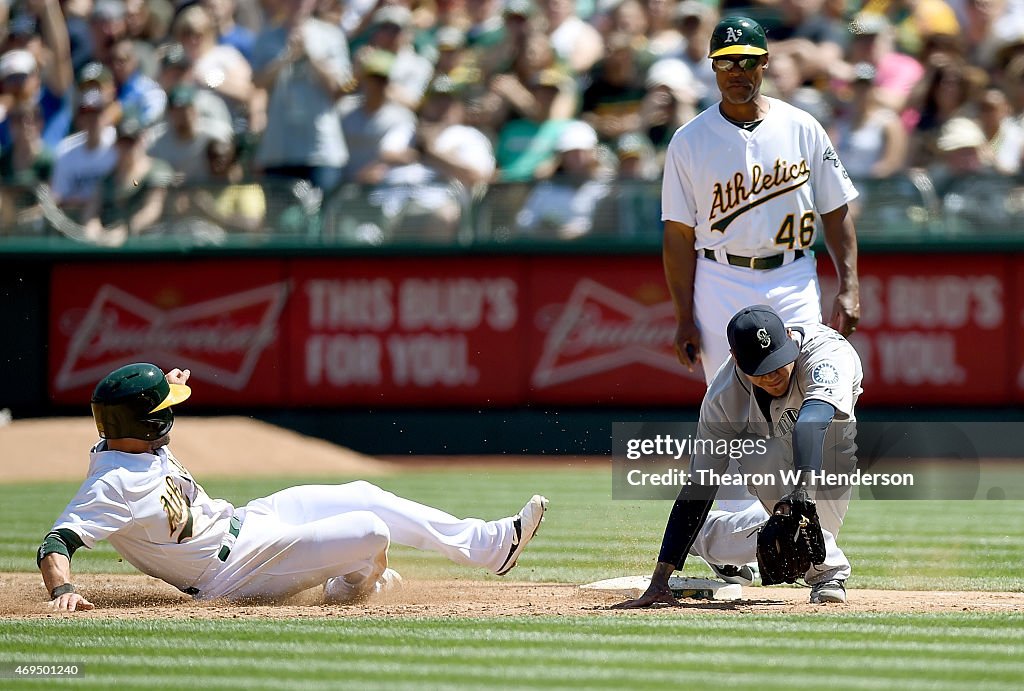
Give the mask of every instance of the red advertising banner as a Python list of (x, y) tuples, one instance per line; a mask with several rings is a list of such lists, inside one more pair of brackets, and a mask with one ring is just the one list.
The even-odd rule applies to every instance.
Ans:
[[(1020, 331), (1020, 323), (1010, 325), (1014, 296), (1010, 289), (1010, 261), (997, 255), (922, 254), (882, 255), (870, 254), (860, 256), (861, 323), (851, 339), (860, 355), (865, 370), (863, 402), (871, 404), (997, 404), (1007, 402), (1011, 393), (1010, 330)], [(825, 314), (830, 313), (837, 280), (829, 258), (824, 252), (818, 257)]]
[(535, 257), (530, 263), (530, 303), (528, 316), (530, 400), (553, 404), (598, 405), (667, 405), (700, 404), (705, 388), (702, 371), (699, 367), (691, 374), (678, 360), (674, 350), (675, 312), (665, 282), (660, 256), (621, 257)]
[(196, 262), (80, 263), (54, 267), (50, 302), (50, 392), (55, 402), (86, 405), (95, 383), (114, 368), (131, 362), (150, 361), (166, 369), (178, 367), (191, 369), (194, 380), (203, 384), (193, 391), (195, 404), (282, 404), (281, 378), (286, 374), (280, 366), (284, 360), (278, 331), (279, 321), (290, 292), (279, 261), (218, 260)]
[(289, 398), (302, 404), (339, 405), (516, 405), (525, 401), (523, 346), (524, 282), (522, 258), (444, 258), (295, 261), (290, 264), (295, 293), (288, 324), (290, 357)]

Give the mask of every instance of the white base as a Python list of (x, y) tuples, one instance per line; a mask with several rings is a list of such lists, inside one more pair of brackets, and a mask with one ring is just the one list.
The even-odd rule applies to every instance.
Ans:
[[(742, 598), (742, 587), (738, 584), (730, 584), (716, 580), (684, 577), (671, 577), (669, 581), (669, 586), (676, 597), (681, 598), (718, 600), (728, 601)], [(581, 589), (602, 591), (635, 599), (645, 592), (650, 583), (650, 577), (637, 575), (614, 578), (579, 586)]]

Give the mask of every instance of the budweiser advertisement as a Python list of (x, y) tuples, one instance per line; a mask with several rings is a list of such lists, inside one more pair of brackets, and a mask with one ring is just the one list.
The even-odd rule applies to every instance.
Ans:
[(525, 396), (522, 314), (525, 288), (523, 261), (509, 258), (476, 259), (432, 258), (292, 262), (292, 276), (296, 290), (287, 323), (291, 370), (288, 392), (291, 400), (323, 405), (513, 405), (523, 403)]
[(531, 263), (529, 320), (530, 400), (546, 403), (584, 405), (672, 405), (700, 403), (705, 387), (700, 367), (691, 373), (679, 363), (674, 350), (675, 317), (673, 305), (665, 284), (660, 257), (539, 257)]
[[(887, 255), (868, 254), (859, 256), (861, 323), (852, 338), (865, 369), (863, 402), (871, 404), (991, 404), (1008, 402), (1011, 392), (1010, 340), (1020, 329), (1020, 324), (1011, 325), (1010, 259), (994, 255), (928, 254)], [(823, 312), (830, 312), (836, 288), (835, 272), (826, 253), (820, 253), (819, 270), (823, 299)]]
[(51, 396), (56, 403), (85, 404), (95, 383), (112, 369), (131, 362), (150, 361), (166, 369), (174, 367), (189, 368), (197, 385), (193, 397), (196, 404), (279, 404), (283, 402), (282, 379), (285, 375), (279, 324), (290, 293), (280, 261), (217, 261), (201, 262), (82, 263), (55, 267), (52, 279), (50, 321), (50, 346)]

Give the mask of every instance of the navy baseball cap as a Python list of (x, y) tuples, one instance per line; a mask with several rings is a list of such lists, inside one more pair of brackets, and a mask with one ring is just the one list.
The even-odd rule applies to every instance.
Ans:
[(766, 305), (754, 305), (742, 309), (732, 317), (727, 326), (727, 338), (734, 357), (740, 369), (749, 376), (760, 376), (768, 374), (796, 360), (799, 354), (799, 347), (789, 336), (781, 319), (773, 309)]

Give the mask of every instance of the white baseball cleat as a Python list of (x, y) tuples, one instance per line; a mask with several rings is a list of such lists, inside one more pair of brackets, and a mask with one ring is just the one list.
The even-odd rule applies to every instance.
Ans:
[(708, 563), (708, 565), (716, 576), (723, 581), (744, 586), (752, 586), (755, 575), (753, 571), (749, 565), (736, 566), (730, 565), (719, 565)]
[(511, 548), (508, 555), (503, 563), (495, 573), (500, 576), (505, 575), (516, 566), (517, 560), (529, 542), (536, 534), (543, 519), (549, 501), (541, 495), (534, 495), (514, 518), (513, 525), (515, 531)]
[(812, 585), (809, 602), (814, 604), (833, 603), (846, 603), (847, 599), (844, 581), (839, 579), (829, 579)]

